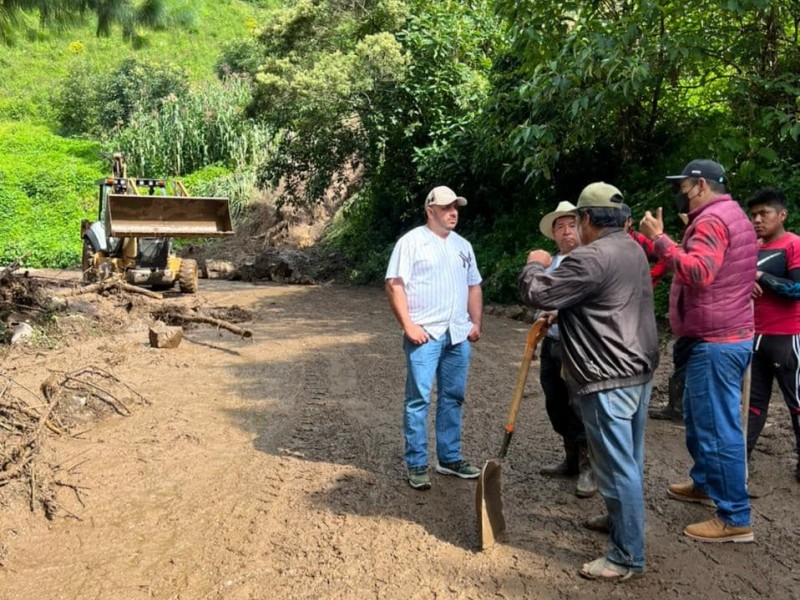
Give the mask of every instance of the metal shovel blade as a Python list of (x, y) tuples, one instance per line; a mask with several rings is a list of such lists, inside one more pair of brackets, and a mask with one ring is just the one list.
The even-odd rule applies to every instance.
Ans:
[(492, 546), (505, 530), (505, 520), (503, 514), (503, 504), (501, 490), (501, 481), (502, 475), (501, 462), (495, 459), (487, 461), (483, 467), (477, 484), (476, 499), (476, 514), (479, 515), (477, 524), (479, 541), (482, 551)]
[(524, 355), (518, 372), (516, 384), (504, 429), (504, 433), (498, 458), (487, 461), (481, 471), (476, 490), (476, 518), (480, 549), (484, 550), (492, 546), (505, 529), (505, 520), (503, 514), (501, 471), (501, 459), (505, 458), (515, 427), (515, 423), (520, 406), (531, 362), (536, 357), (536, 347), (547, 332), (547, 323), (543, 320), (537, 320), (530, 329), (527, 336)]

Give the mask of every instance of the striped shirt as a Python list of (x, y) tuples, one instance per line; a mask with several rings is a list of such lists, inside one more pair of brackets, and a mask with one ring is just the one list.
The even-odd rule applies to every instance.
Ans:
[(469, 286), (479, 285), (482, 281), (471, 244), (452, 230), (446, 238), (442, 238), (425, 225), (412, 229), (399, 239), (393, 250), (386, 273), (386, 279), (402, 278), (411, 320), (424, 328), (432, 338), (438, 339), (449, 330), (452, 344), (458, 344), (466, 339), (472, 326), (467, 310)]

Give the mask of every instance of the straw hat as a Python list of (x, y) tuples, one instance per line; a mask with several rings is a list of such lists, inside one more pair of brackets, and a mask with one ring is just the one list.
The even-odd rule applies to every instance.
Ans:
[(563, 216), (577, 216), (576, 210), (576, 206), (567, 201), (562, 201), (557, 205), (556, 210), (545, 215), (541, 220), (539, 226), (541, 231), (544, 236), (554, 241), (553, 231), (552, 231), (555, 220)]

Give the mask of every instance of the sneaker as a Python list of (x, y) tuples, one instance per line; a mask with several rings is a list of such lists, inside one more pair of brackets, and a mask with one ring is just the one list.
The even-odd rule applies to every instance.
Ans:
[(706, 494), (697, 488), (692, 481), (684, 483), (669, 484), (667, 493), (669, 497), (685, 502), (702, 504), (708, 506), (715, 506), (714, 501)]
[(463, 479), (474, 479), (480, 476), (481, 471), (464, 460), (453, 462), (438, 462), (436, 468), (437, 473), (456, 476)]
[(410, 467), (408, 470), (408, 481), (410, 486), (415, 489), (422, 490), (430, 489), (431, 485), (431, 481), (427, 467)]
[(732, 526), (721, 521), (717, 516), (710, 520), (690, 525), (685, 528), (684, 533), (689, 537), (700, 541), (709, 542), (733, 542), (737, 543), (746, 542), (752, 542), (754, 539), (754, 533), (750, 526), (742, 527)]

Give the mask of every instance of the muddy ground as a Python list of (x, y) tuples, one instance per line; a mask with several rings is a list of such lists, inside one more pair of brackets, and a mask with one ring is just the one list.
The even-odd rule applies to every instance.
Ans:
[[(474, 483), (435, 475), (430, 492), (413, 491), (405, 482), (402, 456), (401, 415), (404, 366), (399, 330), (379, 289), (201, 281), (200, 304), (254, 311), (249, 340), (204, 325), (187, 327), (182, 345), (171, 350), (149, 348), (146, 319), (137, 308), (148, 299), (104, 298), (103, 310), (77, 318), (74, 336), (33, 347), (16, 346), (2, 353), (1, 373), (35, 392), (49, 374), (69, 372), (87, 365), (102, 367), (146, 397), (151, 404), (131, 404), (131, 417), (113, 413), (59, 436), (50, 433), (39, 464), (59, 468), (60, 477), (75, 486), (58, 488), (59, 511), (51, 521), (30, 504), (24, 489), (4, 486), (0, 519), (0, 593), (1, 599), (231, 599), (371, 598), (412, 599), (702, 598), (709, 600), (757, 598), (800, 599), (798, 493), (787, 410), (777, 396), (752, 474), (755, 544), (703, 545), (681, 535), (684, 525), (711, 516), (710, 508), (679, 503), (666, 497), (666, 483), (685, 478), (690, 463), (680, 425), (650, 420), (646, 440), (647, 574), (619, 585), (579, 579), (575, 569), (605, 552), (606, 538), (581, 527), (581, 520), (604, 511), (601, 498), (575, 498), (572, 481), (543, 479), (539, 466), (560, 458), (559, 441), (548, 425), (534, 364), (505, 468), (506, 542), (483, 553), (476, 550)], [(464, 424), (464, 454), (478, 464), (497, 452), (528, 325), (487, 314), (483, 339), (475, 346)], [(657, 378), (654, 404), (666, 401), (667, 355)]]

